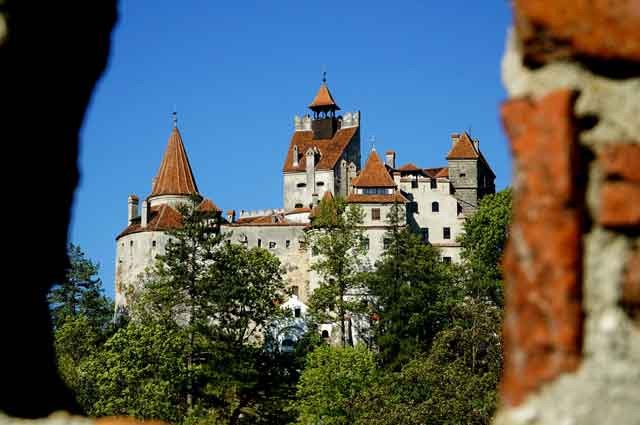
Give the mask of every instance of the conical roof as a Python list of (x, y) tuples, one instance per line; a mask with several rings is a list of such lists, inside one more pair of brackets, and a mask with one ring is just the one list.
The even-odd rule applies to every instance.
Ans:
[(152, 192), (150, 196), (165, 195), (184, 195), (197, 194), (198, 190), (178, 127), (174, 127), (169, 137), (168, 144), (161, 164), (154, 182)]
[(377, 154), (376, 150), (372, 149), (365, 165), (365, 166), (358, 176), (354, 179), (352, 185), (355, 187), (367, 187), (390, 188), (395, 188), (396, 185), (383, 163)]
[(319, 109), (327, 109), (340, 110), (339, 106), (335, 102), (325, 82), (322, 83), (313, 101), (308, 107), (313, 110)]

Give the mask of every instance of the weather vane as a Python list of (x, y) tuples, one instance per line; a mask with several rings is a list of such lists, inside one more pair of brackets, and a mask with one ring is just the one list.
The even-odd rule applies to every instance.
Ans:
[(369, 140), (370, 142), (370, 150), (375, 150), (375, 136), (371, 136)]
[(177, 127), (177, 113), (175, 104), (173, 110), (172, 116), (173, 114), (173, 124), (174, 128)]
[(322, 66), (322, 70), (323, 80), (322, 78), (323, 83), (326, 83), (326, 76), (327, 72), (326, 69), (326, 65), (324, 65)]

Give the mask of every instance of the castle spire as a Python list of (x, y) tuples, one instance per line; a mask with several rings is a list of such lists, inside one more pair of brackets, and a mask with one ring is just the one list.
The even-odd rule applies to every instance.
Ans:
[(335, 111), (340, 110), (340, 108), (335, 101), (332, 96), (330, 92), (326, 83), (326, 71), (323, 71), (323, 77), (321, 85), (315, 97), (312, 102), (308, 107), (315, 112), (316, 116), (321, 113), (328, 115), (335, 116)]
[(198, 193), (197, 187), (180, 133), (177, 127), (177, 114), (174, 110), (173, 115), (173, 126), (163, 158), (155, 180), (154, 181), (152, 192), (150, 196), (169, 195), (189, 195)]

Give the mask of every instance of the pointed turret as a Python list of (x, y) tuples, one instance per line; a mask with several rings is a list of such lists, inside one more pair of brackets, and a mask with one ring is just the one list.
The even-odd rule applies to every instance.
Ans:
[(174, 126), (170, 135), (165, 153), (153, 185), (152, 192), (149, 198), (164, 195), (194, 195), (199, 193), (197, 187), (180, 133), (174, 121)]
[(353, 181), (353, 186), (360, 188), (395, 188), (396, 185), (393, 179), (390, 175), (374, 148), (371, 151), (364, 168), (358, 176)]

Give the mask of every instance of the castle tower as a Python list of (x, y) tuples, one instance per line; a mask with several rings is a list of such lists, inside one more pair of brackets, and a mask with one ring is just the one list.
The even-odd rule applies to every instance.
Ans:
[(347, 196), (348, 181), (354, 167), (359, 171), (360, 165), (360, 112), (348, 112), (341, 116), (336, 116), (336, 112), (340, 110), (329, 89), (325, 77), (313, 100), (308, 106), (314, 116), (294, 117), (294, 131), (285, 160), (283, 171), (284, 210), (313, 207), (314, 201), (322, 198), (326, 191), (336, 195)]
[(447, 156), (448, 164), (448, 174), (454, 190), (454, 195), (458, 200), (462, 208), (462, 212), (466, 215), (473, 213), (477, 208), (479, 200), (485, 195), (495, 193), (495, 175), (479, 149), (479, 140), (473, 139), (467, 132), (460, 134), (456, 133), (452, 134), (452, 147)]
[(163, 204), (169, 204), (174, 206), (180, 203), (187, 202), (191, 196), (199, 194), (198, 190), (181, 136), (177, 126), (177, 119), (174, 112), (174, 125), (158, 172), (153, 182), (152, 192), (148, 198), (150, 208)]

